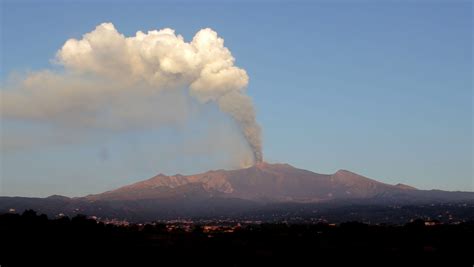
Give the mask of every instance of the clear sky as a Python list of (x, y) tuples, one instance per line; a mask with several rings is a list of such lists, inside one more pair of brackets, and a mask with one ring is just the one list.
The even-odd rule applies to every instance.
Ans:
[[(202, 28), (210, 27), (220, 35), (236, 60), (236, 65), (246, 70), (249, 77), (248, 93), (253, 99), (263, 131), (264, 157), (268, 162), (284, 162), (319, 173), (332, 173), (340, 169), (346, 169), (386, 183), (405, 183), (419, 188), (474, 191), (473, 158), (473, 59), (472, 55), (473, 9), (471, 2), (392, 1), (378, 4), (370, 1), (357, 2), (280, 3), (201, 3), (99, 2), (38, 3), (21, 1), (1, 1), (2, 59), (0, 76), (4, 90), (8, 80), (27, 72), (58, 68), (51, 61), (68, 38), (79, 38), (103, 22), (112, 22), (118, 31), (129, 37), (137, 32), (170, 27), (189, 41)], [(214, 147), (208, 155), (202, 153), (204, 136), (210, 132), (229, 136), (232, 125), (222, 114), (208, 112), (206, 116), (180, 129), (171, 127), (148, 131), (129, 131), (118, 133), (103, 133), (82, 143), (65, 142), (8, 149), (1, 147), (1, 195), (44, 196), (55, 194), (74, 196), (96, 193), (148, 178), (160, 172), (167, 174), (189, 174), (224, 167), (221, 159), (226, 152)], [(27, 122), (2, 121), (2, 144), (8, 143), (12, 132), (33, 136)], [(196, 147), (191, 154), (188, 147)], [(185, 133), (192, 128), (193, 134)]]

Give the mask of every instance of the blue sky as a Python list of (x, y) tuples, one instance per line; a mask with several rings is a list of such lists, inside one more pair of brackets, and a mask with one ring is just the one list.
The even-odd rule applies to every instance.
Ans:
[[(236, 65), (246, 70), (250, 78), (248, 93), (253, 99), (257, 110), (257, 118), (263, 129), (264, 157), (268, 162), (286, 162), (298, 167), (321, 173), (332, 173), (340, 169), (346, 169), (388, 183), (405, 183), (419, 188), (474, 191), (473, 163), (472, 10), (471, 2), (412, 2), (314, 3), (284, 4), (262, 3), (186, 3), (174, 4), (91, 2), (35, 4), (31, 2), (2, 1), (2, 61), (0, 77), (3, 85), (13, 73), (55, 68), (51, 63), (57, 50), (70, 38), (79, 38), (103, 22), (112, 22), (119, 31), (129, 36), (141, 31), (171, 27), (188, 41), (202, 28), (211, 27), (221, 36), (236, 59)], [(130, 132), (115, 134), (102, 133), (88, 144), (61, 144), (48, 147), (1, 151), (1, 195), (46, 196), (52, 194), (76, 196), (103, 191), (148, 178), (160, 172), (168, 174), (180, 173), (187, 174), (220, 168), (220, 153), (206, 156), (180, 153), (186, 138), (179, 129), (169, 128), (144, 133)], [(228, 134), (228, 121), (215, 114), (206, 116), (203, 126), (191, 128), (199, 133), (192, 142), (199, 142), (199, 136), (211, 131)], [(1, 131), (28, 129), (23, 123), (5, 122)]]

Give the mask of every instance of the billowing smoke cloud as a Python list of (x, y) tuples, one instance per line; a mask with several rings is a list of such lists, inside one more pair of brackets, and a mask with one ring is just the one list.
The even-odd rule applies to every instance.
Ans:
[(200, 30), (193, 38), (191, 42), (185, 42), (181, 35), (176, 35), (174, 30), (168, 28), (145, 33), (138, 31), (134, 37), (126, 37), (117, 31), (112, 23), (103, 23), (79, 39), (69, 39), (57, 53), (54, 62), (63, 67), (60, 71), (43, 71), (31, 73), (24, 79), (0, 91), (2, 116), (8, 118), (47, 121), (55, 125), (81, 126), (120, 129), (150, 123), (157, 126), (178, 121), (193, 112), (189, 101), (189, 97), (202, 104), (215, 102), (220, 110), (230, 115), (237, 124), (253, 152), (253, 161), (262, 162), (261, 130), (255, 119), (255, 110), (251, 99), (245, 92), (248, 82), (248, 76), (244, 70), (233, 65), (235, 60), (216, 32), (208, 28)]

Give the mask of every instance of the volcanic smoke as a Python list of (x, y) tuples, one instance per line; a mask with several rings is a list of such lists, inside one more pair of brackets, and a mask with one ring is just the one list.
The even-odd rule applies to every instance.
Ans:
[[(154, 116), (160, 119), (153, 120), (154, 125), (166, 124), (178, 117), (183, 106), (168, 100), (162, 100), (160, 105), (159, 98), (184, 90), (186, 95), (201, 104), (214, 103), (234, 120), (253, 153), (253, 163), (262, 162), (261, 130), (256, 120), (255, 110), (251, 99), (246, 93), (249, 78), (245, 70), (234, 65), (235, 60), (230, 51), (224, 45), (224, 41), (216, 32), (209, 28), (198, 31), (190, 42), (185, 42), (181, 35), (176, 35), (174, 30), (168, 28), (145, 32), (139, 31), (133, 37), (127, 37), (117, 31), (112, 23), (102, 23), (92, 31), (83, 35), (81, 39), (68, 39), (57, 53), (54, 62), (62, 67), (60, 71), (46, 70), (29, 73), (27, 77), (6, 90), (0, 90), (2, 101), (1, 110), (5, 117), (18, 119), (43, 120), (56, 125), (121, 128), (128, 124), (133, 125), (147, 116)], [(154, 107), (149, 102), (155, 98), (159, 100)], [(139, 104), (132, 106), (132, 102)]]

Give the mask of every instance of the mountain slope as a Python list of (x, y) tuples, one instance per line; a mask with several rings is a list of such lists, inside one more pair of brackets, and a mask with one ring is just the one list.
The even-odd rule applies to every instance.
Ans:
[(316, 202), (332, 200), (382, 198), (389, 198), (402, 197), (406, 199), (413, 199), (418, 195), (428, 198), (430, 194), (406, 185), (391, 185), (379, 182), (345, 170), (340, 170), (333, 174), (319, 174), (309, 171), (293, 167), (287, 164), (275, 164), (261, 163), (249, 168), (234, 170), (217, 170), (194, 175), (185, 176), (181, 175), (168, 176), (161, 174), (144, 181), (139, 182), (100, 194), (87, 196), (86, 200), (97, 201), (156, 199), (178, 198), (194, 196), (202, 199), (208, 197), (233, 198), (256, 201), (272, 202), (277, 201)]
[[(134, 221), (147, 221), (159, 219), (170, 219), (188, 217), (207, 217), (215, 218), (228, 217), (243, 218), (247, 216), (254, 218), (284, 218), (290, 214), (297, 216), (312, 216), (317, 212), (325, 211), (328, 218), (338, 210), (339, 219), (350, 218), (346, 213), (361, 206), (365, 207), (354, 213), (365, 212), (360, 219), (373, 216), (366, 209), (372, 211), (374, 206), (380, 207), (381, 212), (399, 212), (392, 209), (393, 204), (399, 205), (467, 202), (474, 203), (474, 192), (450, 192), (438, 190), (420, 190), (403, 184), (391, 185), (379, 182), (345, 170), (340, 170), (333, 174), (319, 174), (306, 170), (295, 168), (287, 164), (275, 164), (261, 163), (249, 168), (234, 170), (216, 170), (194, 175), (178, 175), (168, 176), (161, 174), (149, 179), (99, 194), (76, 198), (69, 198), (57, 195), (45, 198), (0, 197), (0, 213), (14, 209), (18, 212), (29, 209), (55, 216), (61, 213), (71, 216), (79, 213), (99, 216), (103, 218), (118, 218)], [(402, 216), (414, 216), (408, 213)], [(387, 218), (386, 213), (380, 218)]]

